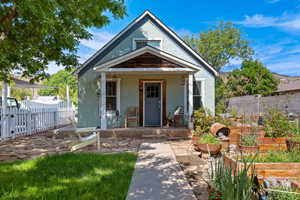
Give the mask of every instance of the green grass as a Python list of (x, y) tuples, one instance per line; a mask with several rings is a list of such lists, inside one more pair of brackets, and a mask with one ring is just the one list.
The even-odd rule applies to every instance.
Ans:
[(87, 153), (75, 154), (70, 153), (66, 154), (56, 155), (41, 157), (33, 160), (21, 161), (0, 164), (0, 200), (16, 200), (20, 199), (24, 200), (28, 199), (32, 200), (36, 199), (40, 200), (49, 199), (89, 199), (118, 200), (125, 199), (127, 194), (137, 156), (133, 153), (129, 153), (110, 155), (106, 155)]
[(253, 157), (252, 155), (245, 155), (243, 156), (246, 161), (249, 162), (253, 160), (254, 158), (254, 162), (260, 162), (264, 163), (269, 162), (300, 162), (300, 158), (299, 154), (300, 152), (294, 151), (296, 152), (280, 151), (269, 151), (269, 152), (261, 154), (259, 154)]
[(200, 143), (205, 144), (221, 144), (220, 140), (215, 137), (211, 134), (210, 133), (207, 133), (203, 134), (199, 140)]

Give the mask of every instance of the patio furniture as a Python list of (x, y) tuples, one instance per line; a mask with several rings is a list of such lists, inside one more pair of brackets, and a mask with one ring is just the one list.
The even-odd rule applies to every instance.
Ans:
[(168, 123), (173, 126), (175, 127), (179, 127), (184, 125), (184, 112), (182, 107), (181, 106), (177, 106), (172, 114), (170, 112), (168, 118)]
[(126, 114), (125, 123), (125, 128), (127, 128), (129, 123), (134, 122), (132, 123), (136, 123), (136, 127), (140, 126), (139, 125), (139, 116), (138, 107), (129, 107), (127, 110)]
[[(87, 146), (91, 144), (96, 143), (97, 145), (97, 151), (100, 151), (100, 135), (101, 129), (98, 127), (88, 127), (86, 128), (73, 128), (75, 129), (71, 131), (72, 134), (76, 134), (78, 137), (78, 142), (77, 142), (71, 146), (70, 151), (72, 152)], [(58, 134), (62, 131), (60, 130), (59, 129), (54, 131), (54, 134)], [(92, 134), (84, 137), (80, 134), (85, 134), (87, 133), (91, 133)]]

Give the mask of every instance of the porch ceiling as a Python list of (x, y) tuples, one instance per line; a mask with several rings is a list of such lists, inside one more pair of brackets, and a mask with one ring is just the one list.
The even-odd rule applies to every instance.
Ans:
[(193, 72), (201, 70), (199, 66), (172, 55), (150, 46), (145, 46), (145, 47), (135, 50), (132, 52), (113, 59), (104, 63), (94, 67), (94, 70), (100, 72), (148, 72), (160, 72), (164, 73), (177, 72)]

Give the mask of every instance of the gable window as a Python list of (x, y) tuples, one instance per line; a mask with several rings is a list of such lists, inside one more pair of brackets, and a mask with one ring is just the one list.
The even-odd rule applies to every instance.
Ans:
[(107, 81), (106, 86), (106, 110), (109, 111), (116, 111), (117, 109), (117, 82), (115, 81)]
[(161, 40), (134, 40), (135, 49), (138, 49), (144, 47), (148, 45), (148, 46), (152, 46), (152, 47), (160, 49), (161, 45)]

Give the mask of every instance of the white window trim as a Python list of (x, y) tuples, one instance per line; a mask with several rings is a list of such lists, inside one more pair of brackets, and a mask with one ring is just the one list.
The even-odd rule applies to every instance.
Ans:
[(159, 49), (163, 49), (162, 48), (163, 39), (161, 38), (133, 38), (132, 43), (132, 50), (135, 50), (136, 48), (136, 41), (141, 41), (139, 40), (146, 41), (152, 41), (152, 40), (156, 41), (160, 41), (160, 45)]
[[(120, 99), (120, 85), (121, 79), (119, 78), (109, 78), (105, 81), (109, 82), (107, 81), (115, 81), (116, 83), (116, 97), (117, 99), (116, 102), (117, 100), (116, 104), (117, 102), (116, 108), (119, 112), (119, 113), (121, 112), (120, 108), (121, 110)], [(112, 116), (110, 115), (114, 114), (114, 111), (111, 111), (107, 110), (107, 116)]]
[[(194, 77), (194, 80), (192, 81), (201, 81), (201, 100), (204, 108), (206, 108), (205, 95), (206, 82), (206, 78), (200, 78)], [(188, 109), (187, 104), (188, 106), (187, 97), (187, 90), (188, 78), (185, 78), (184, 91), (184, 112), (187, 113)]]

